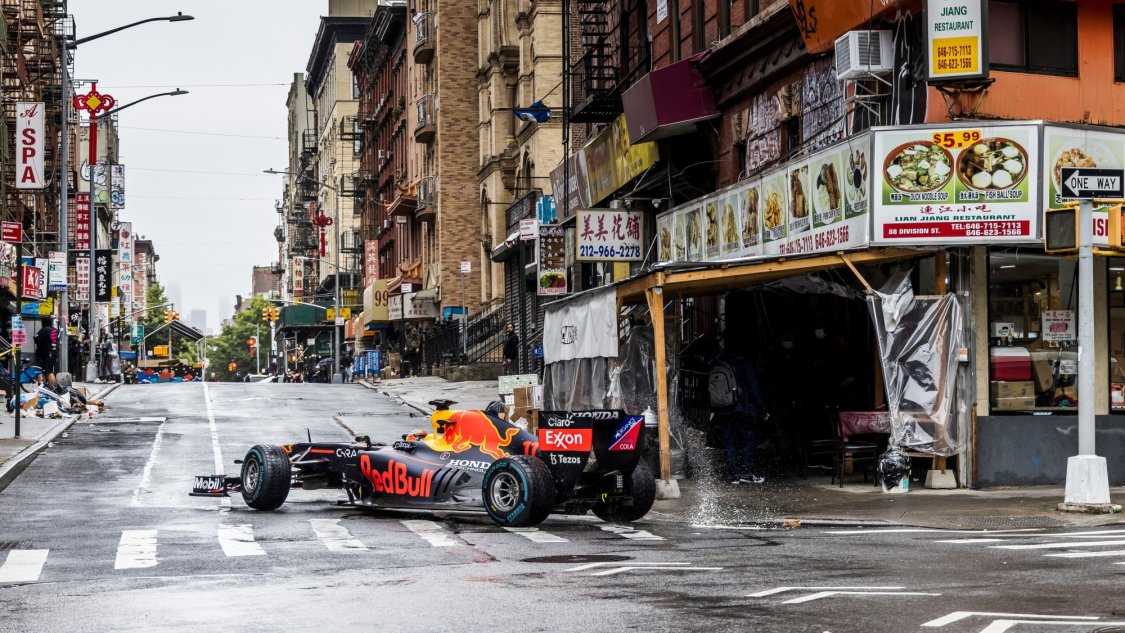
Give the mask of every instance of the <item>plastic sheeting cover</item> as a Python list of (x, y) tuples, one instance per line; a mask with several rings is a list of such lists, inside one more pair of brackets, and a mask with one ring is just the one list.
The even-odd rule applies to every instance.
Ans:
[(967, 413), (957, 397), (959, 363), (957, 358), (962, 342), (962, 311), (957, 296), (951, 293), (941, 297), (913, 297), (908, 275), (895, 275), (880, 291), (868, 295), (869, 310), (875, 327), (892, 425), (891, 445), (943, 456), (955, 455), (963, 450), (959, 437), (958, 421)]

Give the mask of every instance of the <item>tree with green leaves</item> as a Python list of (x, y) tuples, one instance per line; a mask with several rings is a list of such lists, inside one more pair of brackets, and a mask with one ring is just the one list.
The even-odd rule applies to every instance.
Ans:
[[(210, 361), (208, 376), (213, 371), (220, 380), (237, 380), (237, 374), (245, 375), (257, 373), (257, 362), (248, 343), (249, 339), (257, 337), (263, 373), (267, 371), (273, 359), (270, 353), (270, 333), (269, 322), (262, 319), (262, 310), (272, 304), (262, 297), (256, 296), (249, 299), (249, 306), (238, 312), (230, 322), (224, 325), (222, 333), (208, 339), (207, 354)], [(228, 366), (233, 362), (237, 366), (232, 372)]]

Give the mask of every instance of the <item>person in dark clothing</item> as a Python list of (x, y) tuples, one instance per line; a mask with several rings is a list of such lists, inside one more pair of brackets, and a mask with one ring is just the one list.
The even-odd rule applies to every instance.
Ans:
[(510, 373), (515, 370), (518, 365), (519, 349), (519, 337), (516, 333), (512, 323), (508, 322), (505, 327), (506, 334), (503, 345), (504, 369), (505, 373)]
[(58, 331), (54, 326), (53, 319), (47, 318), (43, 320), (42, 326), (35, 336), (35, 347), (36, 363), (47, 374), (55, 374), (55, 365), (57, 358)]
[[(760, 422), (766, 421), (770, 418), (755, 370), (749, 360), (731, 352), (723, 352), (715, 361), (710, 380), (713, 420), (722, 433), (724, 455), (731, 484), (761, 484), (765, 482), (764, 478), (753, 473), (754, 427)], [(734, 385), (729, 385), (733, 392), (729, 400), (716, 404), (716, 382), (730, 382), (729, 374), (733, 374)]]

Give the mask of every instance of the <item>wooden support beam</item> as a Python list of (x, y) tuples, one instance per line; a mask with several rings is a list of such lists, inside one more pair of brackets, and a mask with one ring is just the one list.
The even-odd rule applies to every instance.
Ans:
[(665, 326), (663, 288), (658, 287), (645, 289), (645, 296), (649, 307), (654, 333), (654, 355), (657, 401), (658, 434), (660, 457), (660, 478), (667, 482), (671, 480), (670, 430), (669, 421)]
[[(947, 259), (945, 251), (938, 251), (935, 255), (935, 294), (938, 296), (943, 296), (948, 292), (947, 281)], [(932, 469), (944, 472), (947, 469), (946, 456), (934, 456)]]

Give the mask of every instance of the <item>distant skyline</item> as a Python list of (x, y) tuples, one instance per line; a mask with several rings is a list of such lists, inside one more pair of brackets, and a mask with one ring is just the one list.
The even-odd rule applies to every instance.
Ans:
[(119, 104), (178, 88), (190, 91), (190, 95), (156, 99), (120, 113), (120, 157), (127, 170), (126, 208), (119, 218), (133, 222), (134, 230), (152, 240), (159, 257), (156, 273), (183, 316), (202, 308), (215, 328), (232, 315), (235, 294), (250, 296), (253, 266), (278, 261), (277, 244), (272, 232), (278, 221), (273, 202), (281, 196), (282, 178), (260, 173), (287, 164), (287, 91), (295, 73), (304, 73), (321, 14), (327, 14), (328, 0), (116, 0), (98, 3), (76, 0), (69, 3), (79, 39), (145, 18), (186, 13), (196, 20), (177, 23), (156, 22), (127, 30), (80, 46), (75, 54), (75, 80), (99, 80), (98, 90), (113, 95)]

